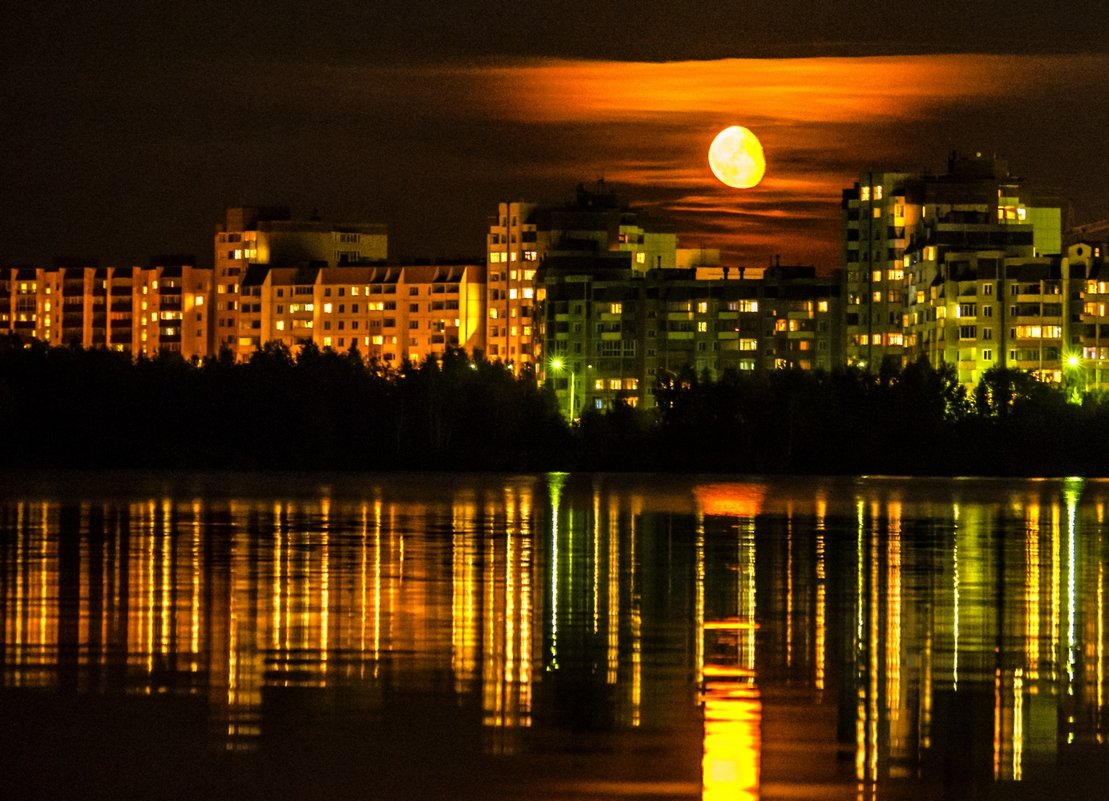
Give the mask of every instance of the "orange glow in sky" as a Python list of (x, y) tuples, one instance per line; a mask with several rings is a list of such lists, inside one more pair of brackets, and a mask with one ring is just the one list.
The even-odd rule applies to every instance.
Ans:
[[(850, 58), (738, 59), (654, 63), (543, 61), (465, 70), (481, 88), (470, 95), (482, 115), (528, 126), (549, 136), (572, 135), (563, 161), (531, 164), (532, 175), (564, 174), (574, 168), (581, 181), (601, 177), (623, 187), (631, 200), (655, 199), (660, 210), (677, 216), (684, 246), (716, 247), (748, 263), (774, 248), (793, 248), (783, 256), (830, 266), (839, 261), (839, 205), (840, 193), (868, 169), (941, 169), (950, 149), (996, 149), (1002, 126), (985, 112), (996, 102), (1012, 102), (1015, 85), (1025, 97), (1051, 93), (1109, 71), (1109, 56), (1056, 56), (927, 55)], [(736, 193), (717, 183), (703, 156), (716, 133), (737, 121), (757, 132), (772, 168), (756, 193)], [(1001, 150), (1014, 162), (1019, 154)]]

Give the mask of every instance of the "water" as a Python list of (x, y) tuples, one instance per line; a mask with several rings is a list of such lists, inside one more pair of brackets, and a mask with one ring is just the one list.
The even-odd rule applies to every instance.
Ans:
[(1109, 774), (1106, 734), (1106, 483), (1089, 481), (833, 479), (754, 480), (661, 476), (448, 476), (74, 475), (5, 476), (0, 502), (0, 798), (659, 799), (1103, 798)]

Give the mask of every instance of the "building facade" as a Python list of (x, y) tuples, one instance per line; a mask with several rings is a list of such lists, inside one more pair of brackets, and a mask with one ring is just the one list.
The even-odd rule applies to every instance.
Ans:
[(202, 357), (211, 353), (209, 314), (213, 285), (211, 269), (197, 267), (190, 257), (163, 257), (154, 259), (148, 266), (101, 267), (91, 262), (61, 260), (51, 267), (0, 267), (0, 333), (14, 334), (24, 341), (39, 340), (53, 346), (98, 347), (140, 355), (153, 355), (162, 351), (180, 353), (184, 358)]
[(812, 267), (778, 266), (768, 268), (758, 277), (747, 278), (738, 270), (719, 278), (699, 279), (694, 270), (659, 269), (642, 272), (633, 268), (631, 254), (611, 253), (582, 257), (547, 257), (538, 272), (539, 332), (545, 350), (540, 375), (552, 382), (561, 407), (572, 420), (588, 409), (606, 409), (619, 401), (645, 408), (655, 406), (653, 391), (659, 378), (689, 369), (715, 377), (726, 370), (831, 369), (842, 362), (842, 310), (839, 277), (822, 278)]
[(215, 312), (212, 317), (212, 339), (217, 348), (251, 349), (254, 336), (249, 328), (244, 329), (240, 321), (240, 288), (248, 268), (254, 264), (291, 265), (303, 262), (319, 262), (332, 266), (350, 263), (384, 261), (387, 256), (387, 227), (381, 224), (363, 223), (331, 223), (314, 216), (308, 219), (293, 219), (289, 207), (233, 207), (226, 210), (223, 221), (217, 225), (214, 238)]
[(540, 262), (550, 258), (587, 258), (604, 254), (625, 254), (633, 272), (643, 273), (650, 269), (673, 269), (677, 263), (677, 236), (672, 227), (633, 207), (600, 182), (591, 189), (579, 185), (572, 200), (562, 204), (540, 204), (524, 202), (501, 203), (487, 233), (486, 242), (488, 327), (487, 332), (487, 355), (491, 359), (519, 366), (542, 359), (542, 342), (537, 336), (535, 310), (536, 273)]
[(996, 366), (1031, 369), (1047, 381), (1059, 380), (1066, 349), (1074, 343), (1071, 271), (1061, 251), (1061, 216), (1057, 202), (1033, 192), (1027, 182), (1012, 175), (1005, 161), (978, 153), (967, 158), (953, 154), (943, 175), (869, 172), (843, 194), (845, 334), (845, 362), (876, 370), (888, 359), (901, 366), (924, 356), (935, 366), (945, 363), (956, 365), (963, 383), (974, 384), (985, 369)]

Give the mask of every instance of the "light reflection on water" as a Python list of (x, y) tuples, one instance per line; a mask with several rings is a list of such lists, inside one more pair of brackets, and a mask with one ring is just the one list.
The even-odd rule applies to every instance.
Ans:
[(246, 476), (196, 476), (174, 481), (129, 475), (110, 482), (10, 481), (0, 502), (0, 735), (0, 796), (77, 796), (72, 787), (99, 788), (103, 797), (206, 797), (697, 798), (1101, 797), (1105, 773), (1105, 482), (1060, 481), (740, 480), (554, 475), (542, 476), (426, 476), (272, 480)]

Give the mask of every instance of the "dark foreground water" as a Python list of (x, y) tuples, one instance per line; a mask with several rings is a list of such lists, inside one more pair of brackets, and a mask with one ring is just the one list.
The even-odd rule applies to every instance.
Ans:
[(0, 798), (319, 799), (690, 799), (1109, 798), (1105, 608), (1109, 483), (1066, 481), (819, 479), (761, 481), (648, 476), (183, 476), (3, 476), (0, 505)]

